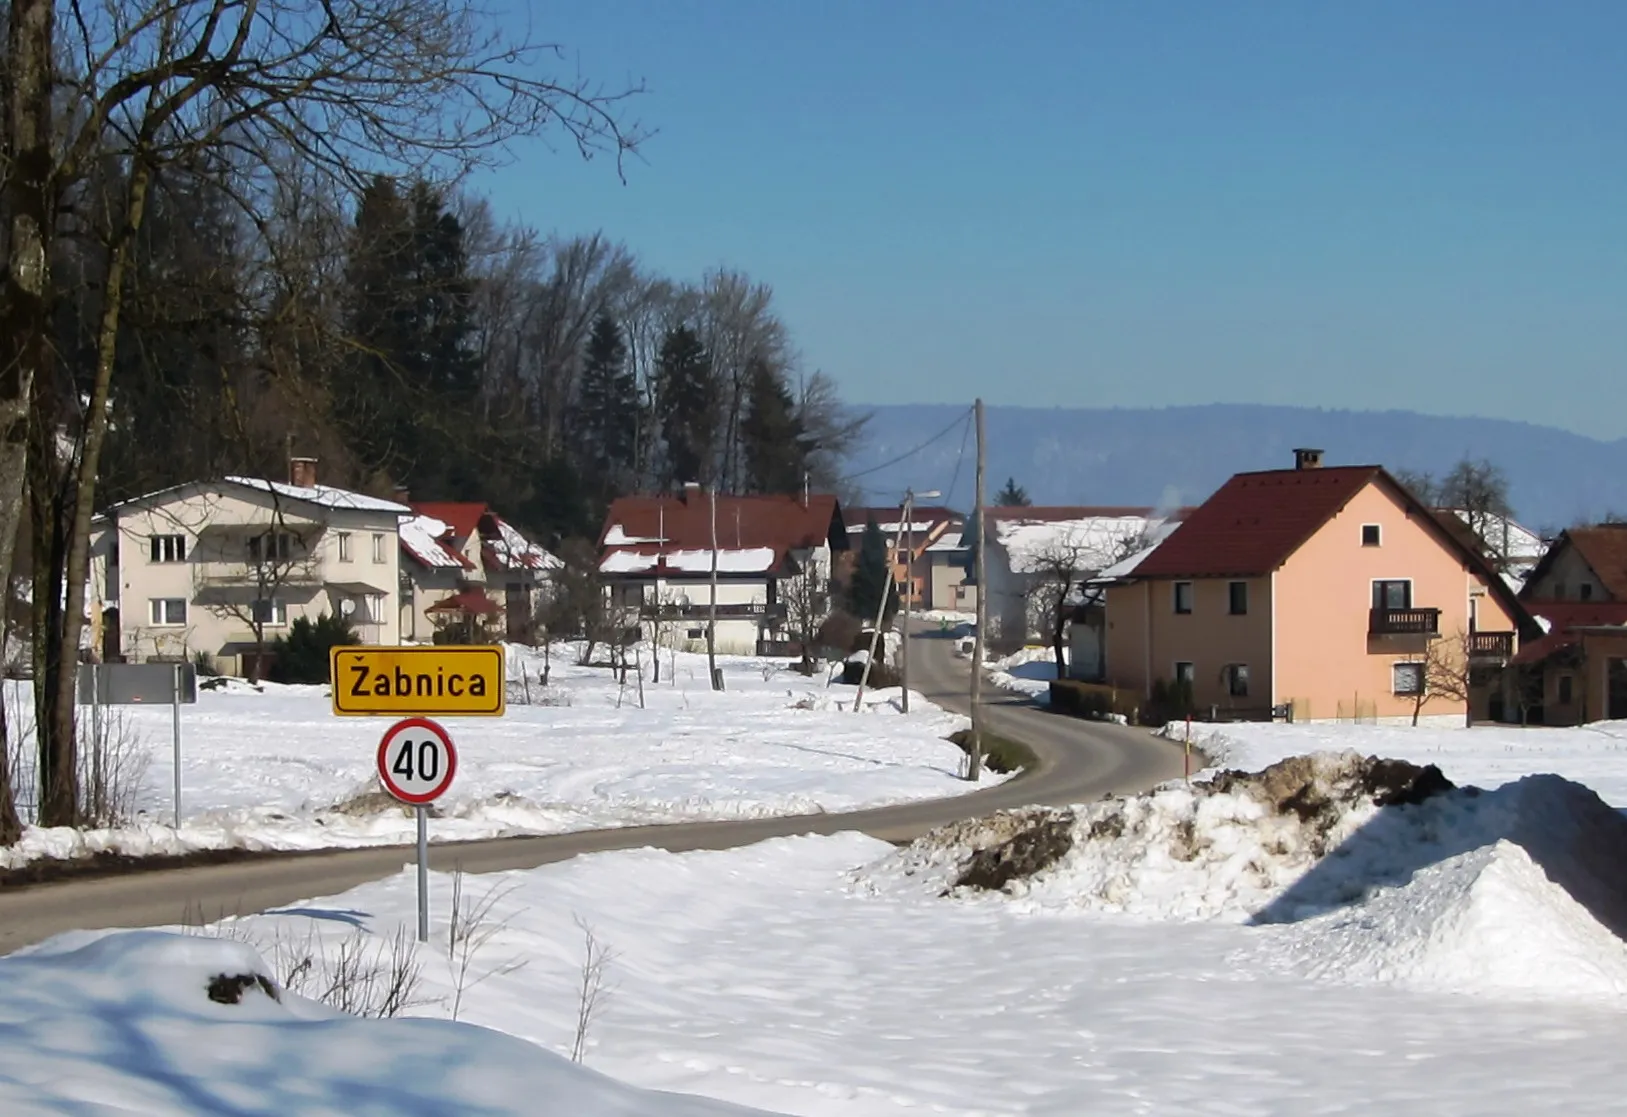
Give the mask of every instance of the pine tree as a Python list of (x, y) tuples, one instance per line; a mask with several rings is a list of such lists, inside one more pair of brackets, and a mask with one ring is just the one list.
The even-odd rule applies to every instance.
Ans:
[(785, 493), (798, 491), (803, 482), (812, 445), (797, 414), (795, 403), (783, 379), (769, 363), (754, 357), (748, 364), (748, 411), (741, 430), (748, 492)]
[(1013, 477), (1008, 479), (1004, 487), (996, 496), (994, 502), (995, 506), (1005, 506), (1009, 507), (1018, 506), (1027, 507), (1032, 503), (1024, 487), (1018, 486)]
[(898, 606), (897, 594), (888, 559), (887, 541), (875, 520), (870, 518), (861, 536), (860, 548), (847, 590), (847, 609), (867, 626), (873, 624), (885, 596), (886, 603), (883, 613), (883, 628), (889, 626)]
[(666, 481), (673, 487), (690, 482), (706, 483), (712, 480), (717, 430), (717, 392), (709, 355), (693, 330), (681, 325), (670, 330), (663, 340), (658, 359), (660, 422), (667, 449)]
[(596, 320), (586, 348), (579, 390), (578, 417), (580, 455), (588, 480), (606, 499), (619, 490), (634, 464), (641, 405), (635, 377), (628, 367), (626, 347), (615, 319), (603, 313)]

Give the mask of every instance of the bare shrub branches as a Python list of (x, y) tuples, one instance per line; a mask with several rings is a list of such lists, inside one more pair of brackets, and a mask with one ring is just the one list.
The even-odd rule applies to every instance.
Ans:
[(616, 957), (615, 952), (599, 938), (590, 924), (578, 915), (574, 921), (583, 934), (584, 954), (578, 984), (578, 1001), (576, 1023), (570, 1056), (572, 1061), (581, 1062), (584, 1056), (589, 1034), (595, 1020), (613, 995), (615, 986), (608, 979), (609, 969)]

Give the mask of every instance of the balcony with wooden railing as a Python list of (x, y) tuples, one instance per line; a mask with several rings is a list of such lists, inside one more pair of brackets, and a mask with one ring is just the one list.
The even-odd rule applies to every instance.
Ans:
[[(783, 620), (787, 615), (787, 608), (784, 602), (771, 603), (719, 603), (716, 607), (716, 617), (720, 620), (750, 619)], [(683, 605), (668, 603), (645, 603), (640, 608), (640, 615), (646, 619), (705, 619), (711, 614), (711, 607), (704, 603)]]
[(1512, 631), (1477, 631), (1469, 634), (1467, 638), (1469, 658), (1473, 661), (1503, 661), (1511, 658), (1515, 652), (1516, 634)]
[(1374, 608), (1370, 610), (1369, 636), (1403, 636), (1414, 635), (1439, 636), (1439, 619), (1441, 610), (1437, 608)]

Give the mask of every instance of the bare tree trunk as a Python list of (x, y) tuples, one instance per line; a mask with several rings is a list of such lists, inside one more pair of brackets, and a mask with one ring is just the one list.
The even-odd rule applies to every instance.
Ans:
[(79, 645), (83, 630), (91, 530), (101, 452), (107, 430), (109, 398), (123, 301), (124, 282), (135, 237), (144, 216), (150, 180), (150, 167), (139, 159), (131, 168), (124, 216), (111, 241), (98, 334), (96, 371), (83, 428), (72, 500), (72, 518), (67, 540), (61, 653), (57, 663), (58, 680), (52, 693), (51, 732), (57, 739), (62, 763), (77, 772), (74, 694)]
[(1068, 677), (1065, 647), (1065, 637), (1067, 621), (1067, 609), (1060, 604), (1054, 617), (1052, 633), (1052, 649), (1054, 654), (1057, 678), (1064, 679)]
[[(15, 791), (10, 761), (8, 708), (6, 704), (3, 684), (0, 684), (0, 847), (12, 845), (22, 837), (22, 825), (16, 806)], [(9, 607), (0, 616), (0, 648), (4, 648), (10, 636)], [(9, 594), (2, 599), (9, 605)]]
[(66, 697), (67, 733), (57, 715), (65, 700), (60, 693), (63, 658), (70, 654), (63, 644), (63, 579), (66, 566), (65, 506), (69, 497), (63, 490), (66, 472), (59, 463), (60, 414), (55, 402), (55, 386), (43, 380), (35, 380), (36, 403), (29, 458), (33, 583), (33, 662), (39, 804), (38, 821), (41, 826), (76, 826), (79, 819), (71, 689)]

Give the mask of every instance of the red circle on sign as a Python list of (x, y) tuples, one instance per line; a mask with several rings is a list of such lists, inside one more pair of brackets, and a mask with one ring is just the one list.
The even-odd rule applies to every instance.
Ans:
[(452, 784), (457, 769), (457, 752), (447, 731), (435, 721), (420, 716), (401, 720), (390, 727), (381, 739), (377, 753), (377, 773), (384, 788), (391, 796), (404, 803), (421, 806), (432, 802), (442, 796)]

